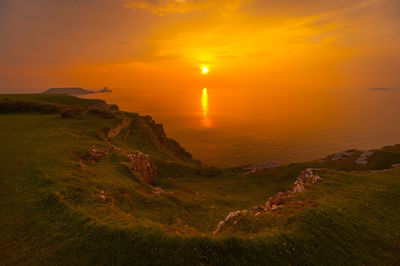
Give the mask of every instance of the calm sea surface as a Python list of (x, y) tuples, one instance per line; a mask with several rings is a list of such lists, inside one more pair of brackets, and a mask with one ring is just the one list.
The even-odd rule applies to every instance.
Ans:
[(370, 149), (400, 143), (400, 91), (392, 90), (382, 90), (378, 91), (365, 89), (310, 92), (247, 90), (206, 89), (205, 88), (181, 90), (124, 90), (114, 89), (112, 93), (96, 94), (85, 97), (105, 99), (108, 103), (118, 104), (121, 110), (129, 111), (151, 116), (159, 123), (163, 124), (167, 135), (177, 141), (197, 158), (207, 165), (224, 166), (233, 166), (270, 161), (275, 161), (283, 164), (318, 159), (332, 153), (354, 148), (359, 149)]

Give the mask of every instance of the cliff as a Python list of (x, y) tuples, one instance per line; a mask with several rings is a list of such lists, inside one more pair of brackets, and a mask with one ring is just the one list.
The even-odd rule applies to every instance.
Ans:
[(175, 141), (167, 137), (161, 124), (156, 123), (151, 117), (121, 111), (114, 105), (109, 105), (103, 101), (82, 99), (66, 95), (0, 95), (0, 265), (30, 264), (85, 265), (99, 264), (206, 265), (262, 265), (277, 264), (294, 265), (317, 264), (397, 264), (400, 259), (400, 214), (398, 210), (400, 203), (400, 144), (369, 151), (352, 150), (331, 155), (316, 161), (286, 165), (271, 163), (224, 169), (202, 167), (188, 152)]
[(112, 92), (111, 90), (106, 87), (105, 87), (102, 89), (97, 91), (87, 90), (82, 88), (76, 87), (67, 87), (63, 88), (51, 88), (41, 93), (44, 94), (59, 94), (78, 95), (83, 95), (97, 93), (108, 93)]
[(82, 88), (76, 87), (68, 87), (64, 88), (51, 88), (41, 93), (46, 94), (61, 94), (78, 95), (82, 95), (95, 93), (94, 91), (90, 91)]

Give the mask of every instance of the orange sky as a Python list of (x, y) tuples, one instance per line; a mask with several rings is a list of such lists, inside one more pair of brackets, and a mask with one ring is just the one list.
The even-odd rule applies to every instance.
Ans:
[[(87, 88), (100, 88), (106, 85), (111, 88), (145, 89), (150, 88), (164, 89), (203, 88), (240, 88), (251, 87), (269, 90), (286, 88), (294, 90), (387, 87), (400, 89), (400, 2), (395, 0), (219, 0), (48, 0), (1, 0), (0, 5), (0, 91), (17, 92), (60, 86), (79, 86)], [(205, 77), (201, 72), (203, 66), (207, 66), (210, 71)]]

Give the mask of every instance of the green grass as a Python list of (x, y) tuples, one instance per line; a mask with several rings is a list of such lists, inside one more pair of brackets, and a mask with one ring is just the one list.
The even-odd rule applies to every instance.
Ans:
[(84, 107), (88, 107), (94, 105), (100, 104), (104, 104), (106, 101), (95, 99), (85, 99), (72, 96), (64, 94), (0, 94), (0, 100), (8, 99), (11, 100), (24, 101), (43, 102), (57, 104), (74, 106), (77, 105)]
[[(353, 164), (356, 157), (340, 161), (313, 162), (293, 164), (246, 177), (241, 168), (221, 169), (200, 167), (197, 162), (185, 157), (173, 142), (163, 138), (149, 119), (138, 115), (115, 111), (113, 118), (104, 118), (95, 114), (87, 114), (75, 119), (61, 118), (59, 114), (19, 113), (0, 114), (0, 248), (0, 265), (31, 264), (81, 265), (86, 264), (138, 264), (153, 265), (200, 264), (258, 265), (281, 264), (287, 265), (320, 264), (397, 264), (400, 260), (400, 170), (381, 170), (400, 162), (400, 146), (385, 147), (374, 154), (366, 166)], [(291, 188), (297, 175), (307, 167), (327, 168), (323, 181), (308, 188), (306, 192), (289, 199), (284, 208), (273, 213), (247, 217), (221, 235), (212, 234), (218, 224), (229, 212), (262, 204), (275, 193)], [(165, 189), (161, 194), (154, 193), (154, 187), (143, 183), (140, 177), (129, 169), (126, 159), (120, 152), (113, 150), (104, 158), (82, 169), (79, 162), (94, 146), (107, 150), (108, 141), (129, 152), (140, 150), (150, 154), (158, 164), (159, 174), (153, 185)], [(90, 106), (86, 100), (66, 95), (0, 95), (0, 99), (4, 98), (48, 102), (56, 104)], [(124, 116), (132, 117), (132, 124), (115, 138), (107, 140), (99, 133), (117, 125)], [(106, 202), (101, 201), (101, 190), (106, 196)]]

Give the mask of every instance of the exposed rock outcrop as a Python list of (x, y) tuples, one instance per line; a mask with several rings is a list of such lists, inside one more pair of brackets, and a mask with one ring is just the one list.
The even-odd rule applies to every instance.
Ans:
[(97, 146), (93, 146), (88, 153), (87, 153), (83, 156), (79, 158), (79, 164), (81, 169), (86, 169), (89, 163), (96, 162), (104, 158), (105, 156), (110, 154), (109, 150), (101, 148)]
[(128, 160), (135, 171), (138, 172), (143, 179), (144, 182), (151, 185), (155, 179), (157, 175), (157, 167), (154, 162), (150, 157), (150, 156), (139, 151), (132, 154), (128, 154), (127, 156)]
[(160, 195), (160, 194), (165, 192), (165, 190), (163, 188), (159, 187), (153, 187), (153, 194), (155, 194)]
[(107, 134), (108, 139), (109, 138), (113, 138), (119, 135), (122, 130), (128, 128), (130, 125), (132, 121), (130, 118), (125, 117), (120, 123), (120, 124), (115, 127), (110, 129)]
[(108, 105), (104, 108), (107, 110), (114, 111), (119, 111), (119, 106), (115, 104), (107, 104)]
[(88, 160), (89, 159), (91, 161), (98, 161), (106, 156), (109, 152), (96, 147), (93, 147), (90, 151)]
[(297, 186), (295, 187), (303, 187), (306, 185), (318, 182), (322, 178), (318, 175), (316, 175), (315, 176), (314, 171), (319, 171), (322, 169), (316, 168), (307, 168), (307, 169), (301, 172), (298, 176), (294, 184)]
[(132, 129), (131, 134), (140, 134), (149, 144), (153, 145), (157, 148), (161, 148), (167, 153), (175, 157), (182, 159), (192, 159), (192, 155), (188, 152), (182, 147), (174, 140), (167, 137), (162, 124), (158, 124), (149, 116), (138, 116), (136, 120)]
[[(269, 198), (265, 205), (260, 208), (264, 211), (268, 211), (273, 210), (279, 208), (279, 203), (280, 199), (287, 196), (291, 194), (295, 194), (304, 192), (305, 191), (305, 187), (311, 184), (316, 183), (322, 179), (319, 175), (314, 174), (314, 171), (319, 171), (322, 169), (318, 169), (308, 168), (307, 169), (301, 172), (294, 183), (296, 186), (291, 189), (293, 190), (289, 190), (285, 192), (280, 192), (275, 195), (274, 196)], [(256, 206), (255, 209), (259, 209), (260, 206)]]
[(250, 210), (246, 210), (230, 212), (226, 218), (218, 223), (217, 227), (213, 234), (221, 233), (225, 227), (237, 224), (237, 222), (245, 216), (250, 215), (258, 216), (261, 212), (271, 212), (283, 207), (281, 203), (284, 198), (293, 195), (304, 192), (306, 187), (321, 180), (322, 178), (316, 172), (323, 170), (318, 168), (308, 168), (299, 174), (294, 184), (297, 185), (291, 189), (285, 192), (280, 192), (273, 196), (268, 199), (264, 206), (255, 206)]
[(100, 196), (100, 202), (102, 203), (106, 203), (107, 198), (104, 191), (102, 190), (101, 189)]
[[(142, 178), (145, 183), (152, 185), (154, 180), (157, 176), (158, 169), (154, 161), (151, 159), (150, 155), (144, 153), (140, 151), (137, 151), (133, 153), (129, 153), (129, 152), (115, 145), (108, 141), (108, 149), (114, 151), (127, 158), (127, 159), (133, 170), (139, 174)], [(157, 187), (153, 187), (154, 189), (154, 194), (159, 194), (165, 191), (161, 188)]]
[(274, 162), (263, 162), (265, 163), (257, 164), (253, 165), (245, 168), (244, 169), (248, 171), (243, 175), (246, 176), (251, 175), (256, 173), (261, 172), (267, 169), (271, 168), (275, 168), (280, 166), (278, 163)]
[(350, 157), (359, 152), (361, 151), (353, 150), (347, 150), (349, 151), (345, 151), (338, 153), (330, 155), (329, 157), (331, 157), (333, 161), (343, 160)]
[(397, 168), (395, 169), (400, 168), (400, 163), (396, 164), (392, 164), (391, 167), (392, 168)]
[(214, 234), (216, 234), (220, 233), (225, 226), (233, 224), (236, 224), (240, 218), (245, 216), (249, 214), (249, 211), (247, 210), (237, 210), (239, 211), (230, 212), (227, 217), (223, 220), (219, 222), (215, 231), (214, 230)]
[(362, 153), (359, 158), (355, 161), (356, 164), (361, 165), (366, 165), (368, 162), (369, 157), (370, 157), (375, 153), (372, 151), (367, 151), (363, 153)]

